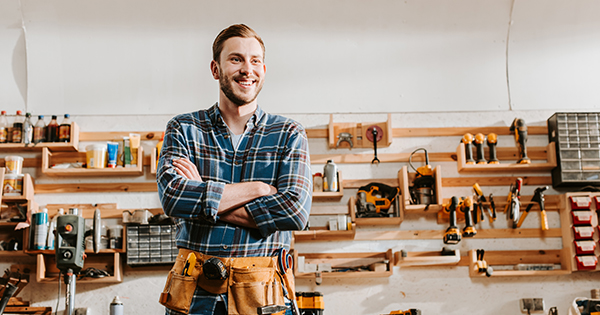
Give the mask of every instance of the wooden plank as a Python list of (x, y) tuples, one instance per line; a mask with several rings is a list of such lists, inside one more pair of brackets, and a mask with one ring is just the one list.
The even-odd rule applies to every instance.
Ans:
[[(495, 133), (499, 135), (510, 135), (510, 131), (508, 126), (504, 127), (452, 127), (430, 128), (392, 128), (393, 137), (428, 137), (451, 136), (461, 136), (468, 132), (473, 134), (480, 133), (488, 134), (491, 133)], [(328, 138), (328, 128), (312, 128), (306, 130), (308, 138)], [(548, 133), (546, 126), (528, 126), (528, 135), (547, 135)]]
[[(471, 186), (477, 182), (481, 186), (508, 186), (515, 183), (517, 176), (498, 176), (494, 177), (488, 176), (483, 176), (479, 177), (442, 177), (442, 187), (456, 187)], [(370, 183), (375, 182), (383, 183), (390, 186), (399, 186), (398, 178), (374, 178), (372, 179), (346, 179), (343, 183), (344, 188), (349, 189), (357, 189)], [(522, 176), (523, 181), (523, 185), (538, 185), (536, 186), (552, 185), (552, 180), (550, 176)]]
[(134, 183), (71, 183), (49, 184), (39, 184), (35, 185), (35, 194), (62, 193), (83, 193), (106, 192), (157, 192), (157, 182), (136, 182)]
[(111, 141), (117, 139), (121, 139), (124, 137), (129, 137), (129, 133), (140, 134), (142, 141), (156, 140), (160, 140), (161, 136), (164, 131), (133, 131), (111, 132), (79, 132), (79, 141)]
[[(354, 239), (363, 241), (368, 240), (374, 241), (381, 240), (406, 240), (411, 239), (415, 240), (434, 239), (442, 239), (445, 232), (445, 230), (410, 230), (388, 231), (361, 231), (357, 231)], [(551, 229), (543, 232), (541, 229), (480, 229), (474, 239), (509, 238), (507, 239), (518, 238), (531, 238), (554, 237), (561, 237), (561, 233), (560, 229)]]

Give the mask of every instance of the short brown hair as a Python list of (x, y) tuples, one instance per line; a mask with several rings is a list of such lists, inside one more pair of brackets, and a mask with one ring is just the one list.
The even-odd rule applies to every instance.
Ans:
[(224, 44), (226, 40), (233, 37), (254, 38), (259, 42), (262, 48), (263, 52), (263, 59), (265, 52), (265, 47), (263, 42), (260, 36), (251, 28), (246, 25), (242, 24), (234, 24), (223, 30), (218, 34), (213, 43), (213, 61), (219, 62), (220, 57)]

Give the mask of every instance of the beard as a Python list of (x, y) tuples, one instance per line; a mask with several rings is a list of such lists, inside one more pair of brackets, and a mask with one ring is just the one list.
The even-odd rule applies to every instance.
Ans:
[(255, 101), (262, 88), (263, 84), (262, 80), (256, 82), (256, 87), (254, 93), (250, 94), (246, 94), (238, 93), (234, 92), (233, 85), (236, 84), (235, 79), (242, 76), (234, 76), (230, 77), (223, 74), (219, 68), (219, 81), (221, 90), (229, 100), (233, 103), (238, 106), (243, 106)]

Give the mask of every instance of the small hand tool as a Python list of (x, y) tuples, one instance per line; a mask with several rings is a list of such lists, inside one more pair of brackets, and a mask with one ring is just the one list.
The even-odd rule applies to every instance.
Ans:
[(227, 279), (229, 275), (226, 267), (224, 263), (219, 259), (215, 257), (211, 257), (204, 262), (202, 267), (204, 276), (208, 279), (215, 280), (223, 280)]
[(541, 226), (542, 230), (548, 230), (548, 224), (547, 217), (545, 212), (544, 197), (544, 191), (548, 189), (548, 186), (542, 186), (544, 187), (539, 187), (534, 191), (534, 195), (531, 200), (532, 203), (529, 204), (526, 209), (522, 214), (517, 224), (517, 228), (520, 228), (523, 222), (527, 216), (532, 207), (533, 207), (534, 203), (538, 203), (540, 207), (541, 213)]
[[(483, 212), (484, 208), (484, 202), (488, 202), (487, 201), (481, 189), (480, 184), (476, 183), (472, 186), (474, 190), (474, 191), (477, 196), (477, 205), (479, 209), (480, 220), (483, 222), (484, 220), (485, 222), (485, 217)], [(475, 223), (477, 222), (477, 218), (475, 218)], [(477, 212), (475, 212), (476, 217), (477, 216)]]
[(513, 221), (513, 228), (516, 228), (520, 217), (520, 193), (523, 180), (522, 178), (517, 178), (515, 185), (511, 185), (509, 194), (507, 200), (507, 204), (505, 208), (505, 212), (507, 213), (507, 219)]
[(181, 275), (186, 276), (191, 276), (197, 259), (195, 254), (193, 253), (189, 253), (186, 259), (186, 261), (183, 269)]
[(371, 163), (374, 164), (378, 164), (381, 162), (380, 161), (377, 156), (377, 142), (381, 140), (383, 137), (383, 131), (379, 126), (373, 125), (368, 128), (366, 134), (368, 140), (373, 142), (374, 152), (374, 158)]
[(474, 139), (473, 140), (473, 136), (471, 133), (467, 133), (463, 135), (462, 142), (463, 144), (464, 142), (465, 150), (465, 154), (466, 164), (475, 164), (475, 160), (473, 158), (472, 144)]
[(481, 133), (477, 133), (474, 138), (473, 142), (476, 148), (477, 156), (476, 164), (487, 164), (487, 162), (484, 155), (484, 147), (485, 137), (486, 136)]
[(499, 161), (497, 157), (497, 134), (495, 133), (489, 133), (487, 137), (487, 143), (489, 150), (489, 159), (488, 164), (499, 164)]
[(282, 305), (266, 305), (268, 306), (258, 307), (257, 309), (257, 313), (260, 315), (273, 314), (281, 312), (287, 310), (289, 307)]
[(489, 197), (491, 213), (491, 220), (492, 222), (496, 220), (497, 217), (495, 204), (494, 202), (493, 195), (494, 194), (490, 193)]
[(488, 266), (487, 262), (484, 259), (485, 250), (483, 249), (477, 249), (476, 251), (477, 257), (477, 261), (476, 263), (478, 270), (479, 273), (485, 273), (487, 277), (491, 277), (493, 270), (491, 266)]

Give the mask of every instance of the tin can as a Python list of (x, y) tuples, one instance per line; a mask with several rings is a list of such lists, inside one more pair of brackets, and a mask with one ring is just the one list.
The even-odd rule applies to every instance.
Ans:
[(328, 160), (326, 165), (324, 166), (323, 187), (323, 191), (328, 192), (336, 192), (339, 190), (338, 183), (338, 172), (336, 164), (332, 160)]

